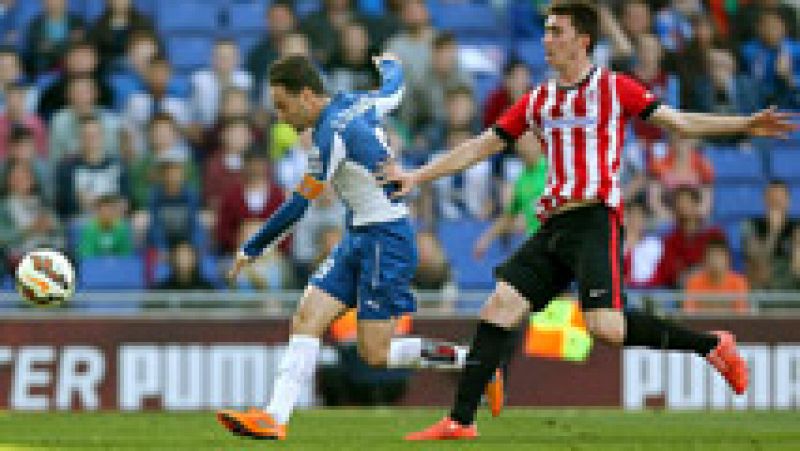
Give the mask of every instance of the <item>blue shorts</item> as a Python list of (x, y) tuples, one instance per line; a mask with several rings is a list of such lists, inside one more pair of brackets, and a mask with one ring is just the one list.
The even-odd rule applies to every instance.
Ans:
[(349, 227), (346, 231), (341, 241), (311, 277), (310, 283), (336, 298), (350, 308), (358, 308), (358, 319), (383, 320), (399, 316), (416, 310), (416, 303), (409, 287), (417, 266), (417, 252), (414, 232), (410, 223), (406, 218), (392, 222)]

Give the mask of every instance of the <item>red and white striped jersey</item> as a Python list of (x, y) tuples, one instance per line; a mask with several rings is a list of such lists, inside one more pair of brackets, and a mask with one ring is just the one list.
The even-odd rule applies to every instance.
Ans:
[(558, 86), (554, 79), (537, 86), (510, 107), (495, 124), (495, 132), (508, 141), (513, 141), (528, 130), (534, 131), (548, 160), (548, 182), (538, 206), (539, 217), (545, 218), (555, 209), (568, 202), (595, 199), (600, 200), (614, 210), (620, 210), (622, 206), (620, 179), (620, 164), (627, 122), (634, 114), (646, 120), (659, 104), (655, 97), (643, 86), (629, 77), (600, 67), (594, 67), (587, 77), (579, 83), (568, 87)]

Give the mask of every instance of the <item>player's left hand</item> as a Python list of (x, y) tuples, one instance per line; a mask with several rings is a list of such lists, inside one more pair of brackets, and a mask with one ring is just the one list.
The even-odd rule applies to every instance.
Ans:
[(391, 194), (391, 198), (398, 198), (408, 195), (418, 183), (415, 172), (405, 172), (397, 161), (391, 158), (380, 163), (376, 176), (376, 180), (382, 185), (396, 184), (399, 189)]
[(750, 136), (759, 137), (786, 138), (789, 132), (800, 130), (800, 124), (792, 121), (797, 120), (800, 116), (796, 113), (778, 112), (776, 106), (771, 106), (770, 108), (762, 110), (751, 115), (747, 127), (747, 132)]

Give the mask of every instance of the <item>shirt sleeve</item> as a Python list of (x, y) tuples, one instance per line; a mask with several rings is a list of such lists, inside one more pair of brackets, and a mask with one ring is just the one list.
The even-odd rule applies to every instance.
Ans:
[(404, 74), (402, 65), (399, 61), (393, 60), (383, 60), (378, 63), (378, 68), (381, 78), (381, 86), (379, 90), (371, 93), (378, 117), (382, 117), (397, 108), (400, 104), (405, 90), (404, 85)]
[(626, 116), (637, 116), (643, 120), (647, 120), (660, 104), (659, 100), (647, 89), (643, 85), (629, 77), (618, 73), (616, 81), (616, 85), (618, 96), (622, 104), (623, 110)]
[(507, 142), (513, 142), (528, 130), (528, 124), (526, 113), (530, 100), (531, 92), (528, 92), (518, 100), (518, 101), (502, 114), (495, 124), (494, 129), (497, 134)]

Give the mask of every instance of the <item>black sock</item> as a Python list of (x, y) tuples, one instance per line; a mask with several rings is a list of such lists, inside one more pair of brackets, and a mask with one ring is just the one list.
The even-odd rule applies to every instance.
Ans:
[(450, 418), (463, 425), (472, 424), (477, 408), (486, 385), (491, 379), (495, 371), (499, 366), (510, 358), (515, 348), (517, 334), (513, 330), (504, 328), (481, 320), (467, 358), (467, 364), (460, 377), (454, 406), (450, 414)]
[(624, 346), (642, 346), (655, 349), (666, 349), (673, 350), (694, 351), (703, 356), (707, 355), (718, 344), (718, 338), (712, 334), (695, 332), (676, 324), (646, 313), (637, 311), (626, 311), (624, 315), (626, 324)]

